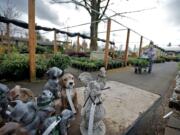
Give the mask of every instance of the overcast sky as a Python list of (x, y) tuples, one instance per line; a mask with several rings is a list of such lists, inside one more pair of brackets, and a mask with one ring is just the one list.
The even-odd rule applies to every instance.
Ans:
[[(123, 0), (111, 0), (110, 5), (106, 13), (107, 17), (115, 13), (112, 11), (119, 12), (125, 12), (138, 10), (145, 9), (152, 9), (147, 11), (125, 14), (123, 14), (127, 17), (119, 17), (119, 16), (112, 18), (132, 29), (149, 39), (153, 40), (157, 45), (165, 47), (170, 41), (174, 45), (180, 44), (180, 13), (179, 9), (180, 5), (180, 0), (127, 0), (129, 1)], [(87, 11), (82, 8), (76, 9), (74, 5), (52, 4), (49, 3), (49, 0), (36, 0), (36, 23), (43, 26), (61, 28), (88, 22), (90, 22), (90, 17)], [(12, 2), (23, 15), (18, 19), (28, 22), (27, 10), (28, 12), (28, 0), (11, 0)], [(118, 49), (122, 44), (123, 48), (126, 40), (126, 35), (127, 31), (122, 31), (118, 32), (111, 33), (110, 39), (115, 42)], [(132, 32), (131, 31), (130, 38), (130, 45), (133, 49), (134, 46), (138, 47), (139, 45), (140, 36)], [(89, 33), (89, 25), (73, 28), (69, 28), (68, 31), (72, 32)], [(120, 29), (125, 28), (112, 21), (111, 30)], [(99, 32), (106, 31), (106, 22), (101, 22), (99, 28)], [(43, 35), (51, 39), (53, 38), (53, 33), (51, 32)], [(7, 0), (0, 0), (0, 6), (5, 7)], [(99, 34), (99, 38), (104, 38), (107, 36), (104, 34)], [(144, 45), (150, 42), (144, 38)], [(58, 38), (63, 38), (60, 34)], [(100, 42), (99, 44), (105, 44)], [(67, 30), (66, 28), (62, 30)]]

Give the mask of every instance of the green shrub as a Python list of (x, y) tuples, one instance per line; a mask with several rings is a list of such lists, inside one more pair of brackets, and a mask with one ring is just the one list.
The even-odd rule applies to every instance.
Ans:
[(108, 63), (108, 69), (112, 69), (122, 67), (123, 66), (123, 62), (119, 60), (110, 60)]
[(36, 46), (36, 54), (42, 54), (46, 52), (47, 52), (47, 51), (46, 47), (41, 46), (37, 45), (39, 46)]
[[(28, 55), (26, 54), (13, 53), (8, 55), (6, 54), (5, 53), (2, 57), (1, 55), (0, 65), (1, 63), (0, 70), (0, 79), (15, 80), (29, 79), (29, 68)], [(36, 55), (36, 76), (38, 77), (42, 77), (45, 73), (49, 67), (56, 66), (62, 69), (65, 69), (70, 63), (70, 58), (67, 56), (62, 55), (58, 54), (56, 54), (51, 57), (52, 58), (47, 59), (45, 55)]]
[(63, 70), (69, 66), (70, 64), (71, 66), (71, 61), (70, 57), (66, 55), (62, 55), (61, 53), (57, 53), (55, 54), (49, 59), (48, 64), (48, 69), (50, 67), (54, 67), (55, 66)]
[(1, 60), (0, 72), (1, 80), (2, 78), (9, 79), (16, 79), (14, 80), (18, 79), (18, 80), (22, 78), (27, 78), (28, 76), (28, 60), (27, 55), (15, 53), (10, 54), (12, 55), (4, 55), (2, 62)]
[(127, 64), (130, 65), (134, 65), (136, 63), (137, 59), (138, 58), (134, 58), (130, 57), (129, 56)]
[(18, 50), (19, 50), (20, 53), (28, 53), (28, 46), (27, 45), (24, 45), (20, 46)]
[(45, 56), (41, 55), (37, 55), (36, 58), (36, 75), (37, 77), (41, 77), (44, 76), (45, 72), (47, 71), (48, 67), (47, 68), (48, 61)]
[[(79, 58), (77, 57), (74, 58), (73, 56), (72, 61), (72, 66), (75, 68), (77, 68), (84, 71), (96, 71), (100, 69), (100, 68), (104, 66), (104, 61), (102, 60), (91, 60), (87, 58), (83, 57)], [(118, 68), (122, 66), (123, 64), (123, 62), (119, 60), (110, 60), (108, 63), (108, 69)]]
[(136, 58), (136, 59), (131, 60), (131, 65), (135, 66), (146, 67), (147, 67), (149, 63), (147, 59), (140, 58)]

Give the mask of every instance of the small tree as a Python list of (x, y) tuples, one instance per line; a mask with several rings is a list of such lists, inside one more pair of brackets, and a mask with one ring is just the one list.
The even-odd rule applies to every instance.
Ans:
[(90, 50), (97, 50), (98, 46), (97, 47), (98, 30), (98, 25), (100, 20), (101, 20), (105, 13), (109, 4), (110, 0), (51, 0), (52, 3), (61, 3), (59, 4), (66, 3), (64, 4), (72, 3), (77, 5), (75, 6), (79, 6), (85, 8), (88, 12), (91, 18), (90, 33), (91, 40), (90, 45)]

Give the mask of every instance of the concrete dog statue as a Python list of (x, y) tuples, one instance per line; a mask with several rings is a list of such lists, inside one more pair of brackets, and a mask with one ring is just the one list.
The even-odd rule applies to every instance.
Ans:
[(44, 120), (48, 117), (53, 116), (51, 115), (55, 114), (56, 111), (53, 105), (53, 93), (52, 95), (51, 91), (47, 90), (44, 90), (41, 95), (37, 98), (37, 105), (38, 111), (38, 115), (40, 118), (41, 123), (43, 123)]
[(41, 129), (44, 129), (44, 126), (43, 126), (46, 119), (53, 116), (54, 115), (56, 111), (53, 106), (53, 96), (52, 92), (48, 90), (44, 90), (41, 95), (37, 98), (37, 106), (38, 110), (37, 115), (38, 115), (40, 119), (40, 123), (39, 127), (40, 135), (43, 130)]
[(64, 72), (60, 69), (56, 67), (53, 67), (49, 69), (46, 73), (48, 77), (48, 80), (43, 89), (43, 90), (46, 89), (50, 90), (53, 94), (55, 98), (59, 98), (58, 93), (60, 89), (59, 80), (63, 73)]
[(45, 100), (43, 104), (43, 102), (39, 103), (42, 104), (39, 106), (43, 106), (47, 104), (48, 105), (49, 103), (51, 107), (55, 108), (55, 112), (56, 114), (60, 114), (60, 113), (62, 110), (61, 111), (62, 103), (60, 98), (55, 98), (53, 94), (50, 90), (43, 90), (42, 95), (37, 99), (41, 99), (39, 100), (43, 101), (43, 98)]
[(9, 91), (8, 95), (8, 99), (11, 101), (16, 100), (20, 100), (24, 102), (33, 101), (34, 101), (35, 97), (33, 92), (29, 89), (25, 88), (23, 88), (19, 85), (16, 85), (14, 88)]
[(75, 87), (74, 89), (75, 84), (74, 77), (73, 75), (69, 73), (65, 73), (61, 78), (60, 80), (61, 90), (60, 89), (61, 94), (62, 108), (62, 110), (67, 109), (69, 109), (73, 111), (73, 113), (77, 113), (78, 109), (77, 94)]
[(103, 122), (103, 120), (105, 116), (105, 109), (103, 105), (103, 101), (101, 97), (101, 92), (105, 86), (106, 82), (105, 81), (106, 74), (105, 69), (101, 68), (100, 73), (98, 76), (97, 80), (93, 79), (90, 73), (84, 72), (86, 73), (82, 73), (79, 75), (79, 79), (83, 82), (86, 87), (85, 86), (84, 96), (85, 102), (83, 107), (81, 111), (82, 120), (80, 126), (80, 130), (82, 135), (105, 135), (106, 130), (105, 125)]
[(60, 114), (61, 110), (61, 105), (62, 105), (60, 97), (60, 91), (61, 87), (59, 83), (60, 77), (62, 76), (63, 72), (62, 70), (56, 67), (53, 67), (49, 69), (46, 73), (48, 77), (48, 80), (46, 84), (44, 85), (43, 90), (49, 90), (53, 93), (54, 99), (53, 98), (54, 102), (53, 101), (55, 109), (56, 110), (56, 114)]
[(26, 130), (27, 130), (30, 135), (35, 135), (37, 131), (37, 127), (38, 127), (40, 122), (39, 118), (37, 114), (37, 109), (34, 103), (33, 102), (29, 102), (25, 103), (20, 100), (16, 100), (10, 103), (10, 104), (13, 108), (11, 114), (10, 112), (10, 117), (12, 121), (14, 121), (18, 123)]
[[(59, 119), (60, 119), (60, 121), (57, 126), (56, 126), (52, 129), (54, 134), (55, 131), (56, 132), (60, 132), (61, 134), (62, 135), (67, 135), (67, 126), (68, 122), (73, 116), (73, 115), (72, 111), (65, 109), (67, 110), (61, 111), (63, 112), (59, 115), (54, 115), (56, 110), (55, 110), (53, 106), (54, 106), (53, 96), (52, 92), (48, 90), (44, 90), (41, 95), (37, 98), (38, 115), (40, 119), (40, 134), (44, 134), (45, 135), (49, 132), (48, 134), (51, 134), (51, 131), (48, 131), (49, 130), (48, 127), (52, 124)], [(47, 129), (47, 132), (46, 131)]]
[(9, 91), (9, 88), (5, 85), (0, 83), (0, 120), (1, 118), (0, 124), (2, 124), (7, 120), (8, 116), (6, 113), (6, 111), (8, 108), (8, 102), (7, 95)]

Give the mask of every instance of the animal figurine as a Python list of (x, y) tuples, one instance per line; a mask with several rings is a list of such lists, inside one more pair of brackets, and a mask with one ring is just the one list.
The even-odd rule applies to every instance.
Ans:
[(62, 108), (62, 110), (67, 109), (69, 109), (73, 111), (73, 113), (75, 113), (76, 114), (78, 110), (78, 106), (77, 95), (76, 89), (74, 88), (75, 84), (74, 77), (73, 75), (69, 73), (65, 73), (61, 78), (60, 80), (61, 90), (60, 89), (61, 94)]
[(37, 114), (37, 109), (34, 103), (35, 102), (30, 102), (24, 103), (24, 102), (20, 100), (16, 100), (10, 103), (10, 104), (13, 108), (11, 113), (10, 114), (11, 121), (13, 121), (19, 123), (21, 126), (22, 127), (31, 135), (36, 135), (37, 129), (38, 125), (39, 127), (40, 121), (40, 120)]
[(67, 109), (66, 109), (62, 111), (61, 115), (50, 117), (46, 119), (45, 120), (43, 123), (42, 127), (42, 131), (45, 131), (41, 134), (44, 135), (55, 135), (53, 134), (62, 135), (67, 135), (67, 131), (68, 125), (70, 121), (70, 119), (71, 121), (74, 115), (72, 111)]
[(16, 135), (30, 135), (26, 129), (22, 127), (19, 123), (15, 122), (10, 122), (6, 123), (3, 127), (0, 128), (0, 135), (13, 135), (11, 134)]
[(46, 73), (48, 77), (48, 80), (43, 89), (43, 90), (47, 89), (51, 91), (56, 99), (59, 98), (58, 94), (60, 89), (61, 89), (59, 84), (59, 80), (63, 73), (64, 72), (60, 69), (56, 67), (53, 67), (49, 69)]
[(79, 78), (83, 83), (85, 85), (84, 98), (84, 105), (81, 111), (82, 120), (80, 126), (80, 130), (82, 135), (105, 135), (106, 130), (105, 125), (103, 121), (104, 118), (106, 113), (103, 104), (103, 100), (101, 97), (102, 90), (104, 89), (106, 83), (105, 80), (106, 74), (105, 69), (101, 68), (100, 73), (98, 76), (97, 80), (92, 77), (90, 73), (85, 72), (80, 74), (79, 77)]
[(7, 115), (6, 111), (8, 108), (8, 102), (7, 95), (9, 91), (9, 88), (5, 85), (0, 83), (0, 125), (3, 125), (6, 120), (8, 119), (8, 115)]
[(24, 101), (22, 102), (34, 101), (35, 99), (34, 93), (29, 89), (25, 88), (23, 88), (19, 85), (17, 85), (12, 89), (10, 90), (8, 94), (8, 98), (10, 101), (19, 100)]
[(38, 111), (37, 113), (40, 119), (40, 123), (44, 123), (43, 122), (46, 118), (50, 117), (54, 114), (55, 114), (56, 111), (53, 105), (53, 98), (54, 98), (52, 93), (50, 93), (52, 92), (48, 90), (44, 90), (41, 95), (37, 98), (37, 107)]

